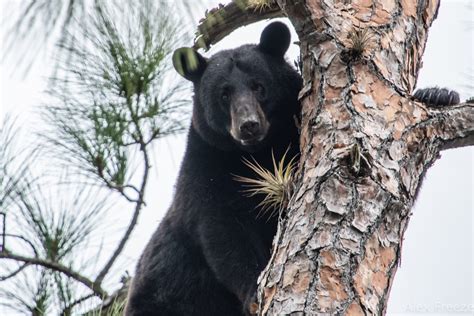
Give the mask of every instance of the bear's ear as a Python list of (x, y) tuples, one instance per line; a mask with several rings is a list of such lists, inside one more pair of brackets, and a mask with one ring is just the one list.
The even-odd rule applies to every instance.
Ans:
[(182, 76), (186, 79), (194, 82), (200, 79), (207, 65), (206, 59), (197, 52), (191, 48), (183, 47), (178, 49), (174, 52), (172, 57), (173, 65), (176, 71)]
[(290, 44), (291, 35), (289, 29), (284, 23), (280, 22), (274, 22), (266, 26), (261, 35), (260, 40), (258, 47), (263, 52), (273, 56), (283, 58)]

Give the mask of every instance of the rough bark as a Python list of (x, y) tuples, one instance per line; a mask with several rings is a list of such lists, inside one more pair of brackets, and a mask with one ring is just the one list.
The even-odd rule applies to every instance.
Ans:
[[(428, 28), (436, 16), (439, 5), (439, 0), (357, 0), (351, 1), (309, 0), (283, 1), (277, 1), (292, 22), (300, 38), (305, 86), (300, 95), (302, 104), (301, 157), (294, 193), (286, 216), (279, 226), (271, 260), (259, 279), (259, 293), (260, 311), (261, 315), (302, 314), (345, 314), (349, 315), (384, 314), (390, 290), (400, 258), (403, 236), (409, 220), (411, 209), (422, 179), (426, 171), (438, 157), (440, 150), (474, 144), (474, 105), (465, 104), (441, 109), (431, 109), (411, 99), (427, 37)], [(352, 44), (347, 38), (354, 29), (368, 29), (371, 35), (361, 58), (346, 58)]]
[(233, 31), (240, 27), (265, 19), (278, 17), (282, 17), (284, 13), (276, 3), (272, 1), (268, 1), (268, 3), (259, 7), (251, 4), (249, 0), (234, 0), (226, 5), (221, 5), (206, 12), (205, 17), (199, 21), (198, 28), (195, 39), (195, 43), (193, 46), (195, 49), (202, 48), (206, 50)]

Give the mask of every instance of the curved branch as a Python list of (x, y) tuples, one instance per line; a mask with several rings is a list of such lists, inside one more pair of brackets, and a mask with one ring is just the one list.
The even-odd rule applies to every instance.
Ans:
[(0, 253), (0, 259), (7, 259), (19, 261), (32, 265), (42, 266), (43, 267), (62, 273), (67, 276), (74, 279), (87, 287), (93, 291), (95, 295), (104, 298), (108, 297), (108, 293), (98, 284), (67, 267), (58, 263), (43, 259), (31, 257), (27, 257), (5, 251)]
[[(144, 137), (142, 132), (140, 126), (138, 119), (135, 115), (131, 115), (136, 128), (138, 135), (138, 142), (140, 146), (140, 151), (142, 152), (144, 161), (144, 172), (137, 200), (135, 201), (136, 205), (132, 218), (129, 225), (127, 229), (114, 252), (108, 261), (103, 268), (99, 273), (95, 281), (97, 284), (101, 284), (103, 280), (116, 260), (123, 250), (129, 238), (137, 223), (140, 212), (142, 208), (145, 204), (145, 191), (148, 180), (149, 175), (149, 171), (151, 167), (149, 158)], [(129, 108), (131, 113), (134, 113), (130, 103), (128, 103)], [(138, 95), (137, 104), (139, 101), (141, 95)]]
[(200, 20), (197, 33), (195, 39), (194, 49), (202, 48), (207, 50), (213, 45), (238, 28), (261, 20), (278, 17), (283, 17), (284, 13), (276, 3), (272, 1), (267, 1), (268, 3), (257, 8), (250, 5), (248, 0), (235, 0), (224, 6), (222, 5), (207, 12), (204, 19)]

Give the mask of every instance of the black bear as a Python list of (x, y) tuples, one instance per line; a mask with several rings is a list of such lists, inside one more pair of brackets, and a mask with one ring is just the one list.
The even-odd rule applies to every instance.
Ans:
[(294, 116), (299, 114), (298, 94), (302, 84), (301, 76), (285, 61), (284, 56), (290, 44), (290, 31), (282, 22), (275, 22), (268, 25), (263, 31), (258, 45), (245, 45), (235, 49), (222, 51), (207, 59), (189, 48), (178, 49), (173, 55), (173, 63), (177, 71), (194, 85), (194, 101), (192, 121), (188, 136), (187, 146), (177, 181), (174, 199), (170, 208), (146, 247), (137, 265), (137, 270), (130, 289), (126, 312), (127, 316), (166, 315), (248, 315), (254, 307), (257, 279), (270, 257), (272, 240), (276, 232), (277, 218), (257, 217), (256, 207), (261, 202), (258, 198), (244, 196), (242, 184), (234, 179), (235, 175), (253, 177), (252, 172), (243, 162), (243, 158), (254, 159), (263, 167), (272, 168), (272, 152), (277, 158), (282, 156), (289, 147), (288, 157), (299, 153), (298, 131)]
[[(242, 161), (251, 157), (268, 170), (272, 168), (272, 153), (277, 157), (281, 157), (289, 147), (288, 156), (296, 156), (299, 151), (298, 131), (294, 118), (299, 115), (300, 109), (297, 98), (303, 82), (298, 73), (285, 61), (284, 56), (290, 44), (290, 32), (283, 23), (275, 22), (268, 25), (263, 31), (258, 45), (245, 45), (235, 49), (222, 51), (207, 59), (190, 48), (181, 48), (174, 53), (173, 63), (177, 71), (194, 85), (194, 102), (192, 119), (187, 146), (177, 182), (174, 199), (170, 208), (142, 254), (129, 293), (126, 315), (131, 316), (164, 315), (223, 315), (227, 316), (250, 314), (254, 307), (258, 276), (269, 260), (272, 240), (276, 231), (277, 218), (257, 217), (256, 207), (261, 201), (255, 197), (245, 197), (240, 183), (234, 180), (235, 175), (253, 177), (252, 172)], [(456, 96), (447, 91), (422, 90), (417, 96), (422, 101), (436, 105), (458, 102)]]

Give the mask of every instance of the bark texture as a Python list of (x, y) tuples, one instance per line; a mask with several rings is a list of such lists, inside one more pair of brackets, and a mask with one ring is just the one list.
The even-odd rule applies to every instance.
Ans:
[[(431, 109), (412, 100), (410, 96), (415, 85), (430, 25), (437, 15), (439, 0), (304, 0), (286, 1), (282, 0), (277, 3), (286, 12), (300, 37), (305, 85), (300, 95), (302, 103), (301, 158), (293, 195), (287, 215), (281, 222), (274, 243), (273, 255), (266, 269), (259, 278), (259, 291), (260, 313), (264, 315), (299, 314), (316, 315), (320, 314), (379, 315), (385, 312), (391, 285), (400, 259), (403, 236), (409, 220), (411, 208), (425, 172), (439, 156), (439, 152), (444, 149), (474, 144), (474, 105), (465, 104), (439, 109)], [(370, 38), (360, 58), (349, 58), (353, 43), (347, 37), (356, 29), (370, 29)]]

